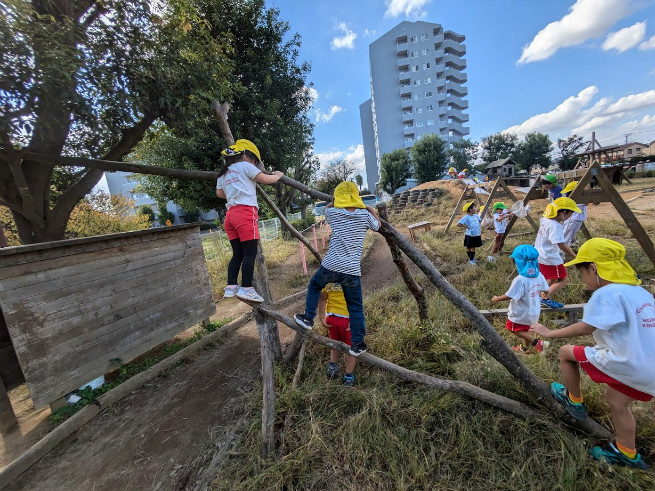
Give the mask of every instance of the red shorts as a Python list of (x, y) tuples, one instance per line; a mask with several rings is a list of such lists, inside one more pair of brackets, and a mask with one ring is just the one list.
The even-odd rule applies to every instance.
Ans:
[(351, 346), (351, 335), (349, 322), (349, 318), (345, 317), (341, 317), (332, 315), (328, 315), (326, 319), (326, 323), (329, 327), (329, 335), (330, 339), (341, 341)]
[(567, 277), (567, 273), (566, 269), (563, 264), (557, 265), (546, 265), (539, 263), (539, 270), (546, 280), (553, 279), (562, 279)]
[(256, 206), (236, 205), (229, 208), (227, 211), (224, 223), (224, 228), (227, 234), (228, 240), (238, 239), (242, 242), (259, 239), (258, 220), (258, 211)]
[(512, 332), (516, 332), (529, 331), (530, 326), (516, 323), (508, 319), (507, 320), (506, 325), (506, 329)]
[(628, 386), (604, 373), (587, 360), (584, 346), (574, 346), (574, 355), (579, 364), (594, 382), (606, 384), (621, 393), (633, 399), (646, 402), (652, 400), (653, 396)]

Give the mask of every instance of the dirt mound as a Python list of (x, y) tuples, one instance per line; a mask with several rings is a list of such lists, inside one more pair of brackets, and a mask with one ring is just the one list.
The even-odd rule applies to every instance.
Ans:
[(447, 191), (454, 197), (459, 198), (465, 187), (466, 186), (464, 182), (460, 180), (440, 180), (436, 181), (432, 181), (420, 184), (409, 191), (428, 189), (443, 189)]

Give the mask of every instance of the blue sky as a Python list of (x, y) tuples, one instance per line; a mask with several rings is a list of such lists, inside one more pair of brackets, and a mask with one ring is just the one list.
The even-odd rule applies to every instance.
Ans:
[(301, 60), (311, 62), (312, 68), (309, 77), (316, 99), (309, 115), (315, 125), (315, 152), (325, 164), (333, 158), (347, 158), (356, 164), (364, 175), (359, 105), (370, 97), (368, 55), (368, 45), (403, 20), (422, 20), (442, 24), (444, 28), (466, 36), (470, 138), (476, 141), (485, 136), (507, 130), (520, 135), (535, 131), (549, 134), (553, 142), (574, 132), (589, 138), (593, 130), (603, 146), (628, 140), (646, 143), (655, 140), (655, 0), (287, 0), (268, 0), (267, 5), (279, 9), (281, 18), (289, 22), (292, 32), (302, 35)]

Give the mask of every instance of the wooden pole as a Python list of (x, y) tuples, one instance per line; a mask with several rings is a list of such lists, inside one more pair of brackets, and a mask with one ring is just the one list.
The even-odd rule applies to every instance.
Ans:
[[(428, 306), (424, 290), (416, 281), (410, 271), (407, 264), (402, 257), (402, 253), (394, 241), (384, 236), (391, 251), (393, 261), (396, 265), (400, 273), (402, 278), (415, 299), (417, 304), (419, 316), (422, 323), (430, 322), (428, 311)], [(377, 205), (378, 212), (381, 218), (388, 221), (388, 214), (386, 204), (382, 203)]]

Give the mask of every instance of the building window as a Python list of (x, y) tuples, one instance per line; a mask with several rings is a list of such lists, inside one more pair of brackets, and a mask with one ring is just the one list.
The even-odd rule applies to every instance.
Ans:
[(416, 100), (421, 99), (421, 95), (420, 93), (416, 93), (415, 95), (414, 93), (414, 100)]
[(430, 63), (428, 62), (429, 63), (424, 63), (423, 65), (423, 69), (426, 70), (426, 69), (430, 69)]
[(422, 107), (419, 107), (415, 108), (415, 113), (418, 114), (422, 113)]
[(412, 66), (412, 72), (417, 72), (419, 70), (419, 66), (417, 64), (416, 66)]
[(416, 124), (417, 127), (422, 127), (423, 125), (423, 121), (417, 121)]
[(422, 51), (422, 55), (428, 55), (429, 53), (429, 48), (424, 48)]
[(417, 79), (416, 81), (415, 79), (413, 83), (415, 86), (419, 86), (421, 83), (421, 81)]
[(418, 57), (418, 51), (412, 51), (410, 55), (411, 58), (415, 58)]
[(434, 110), (434, 106), (431, 104), (427, 106), (427, 111), (432, 111)]
[(427, 98), (432, 97), (432, 93), (433, 92), (429, 91), (427, 93), (426, 91), (425, 97)]
[(425, 84), (430, 84), (431, 82), (431, 77), (426, 77), (424, 81)]
[(418, 41), (418, 37), (416, 36), (412, 36), (411, 38), (411, 42), (414, 43)]
[(631, 155), (632, 153), (632, 149), (628, 149), (627, 152), (628, 155)]
[(434, 119), (428, 119), (427, 122), (427, 126), (431, 126), (434, 125)]
[(641, 153), (641, 149), (640, 147), (636, 147), (636, 153)]
[(421, 40), (427, 40), (428, 38), (428, 34), (425, 34), (425, 33), (421, 35)]

